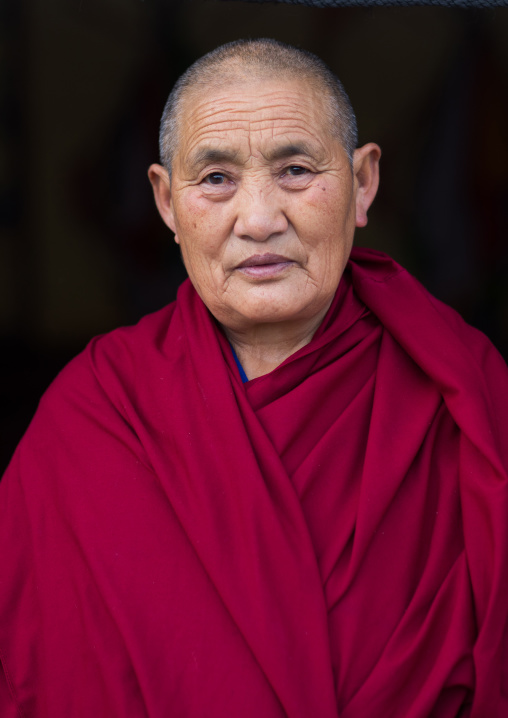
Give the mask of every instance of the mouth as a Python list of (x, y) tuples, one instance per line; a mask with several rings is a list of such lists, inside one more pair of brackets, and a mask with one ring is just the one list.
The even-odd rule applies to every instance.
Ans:
[(239, 264), (236, 269), (248, 276), (260, 278), (268, 278), (276, 276), (296, 263), (285, 256), (270, 253), (266, 253), (261, 255), (253, 255)]

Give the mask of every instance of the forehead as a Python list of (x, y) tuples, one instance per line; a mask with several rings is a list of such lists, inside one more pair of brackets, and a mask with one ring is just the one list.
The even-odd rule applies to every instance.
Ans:
[(248, 80), (233, 82), (224, 87), (210, 87), (199, 92), (195, 90), (185, 99), (180, 117), (177, 155), (184, 161), (190, 161), (198, 155), (203, 147), (236, 149), (239, 153), (261, 151), (273, 149), (281, 142), (304, 140), (306, 145), (324, 146), (332, 140), (329, 121), (328, 103), (323, 91), (313, 87), (310, 82), (294, 79), (281, 81), (271, 80)]

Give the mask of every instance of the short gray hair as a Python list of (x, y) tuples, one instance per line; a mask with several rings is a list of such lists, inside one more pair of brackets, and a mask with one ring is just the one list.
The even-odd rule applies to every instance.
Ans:
[(282, 76), (315, 80), (322, 86), (329, 98), (330, 104), (330, 124), (332, 133), (341, 143), (351, 163), (358, 139), (356, 118), (348, 96), (338, 78), (320, 58), (309, 52), (272, 39), (263, 38), (252, 40), (240, 40), (223, 45), (208, 53), (193, 63), (177, 81), (168, 98), (162, 115), (159, 139), (160, 161), (170, 174), (172, 162), (178, 146), (178, 128), (184, 96), (199, 88), (207, 88), (224, 84), (241, 76), (249, 77), (246, 71), (278, 77)]

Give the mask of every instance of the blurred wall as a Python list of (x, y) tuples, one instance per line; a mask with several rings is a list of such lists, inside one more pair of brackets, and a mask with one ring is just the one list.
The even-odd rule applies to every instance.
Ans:
[(376, 140), (383, 149), (381, 189), (367, 228), (358, 232), (356, 243), (386, 250), (418, 276), (431, 291), (460, 310), (468, 320), (486, 332), (508, 357), (508, 7), (483, 12), (437, 8), (316, 9), (299, 6), (189, 0), (5, 0), (0, 6), (0, 338), (4, 369), (0, 383), (0, 470), (5, 465), (36, 407), (37, 399), (61, 366), (96, 334), (135, 320), (171, 300), (185, 275), (176, 246), (156, 212), (145, 173), (149, 164), (157, 159), (158, 120), (171, 85), (192, 60), (221, 43), (240, 37), (271, 36), (309, 49), (322, 56), (341, 77), (357, 111), (361, 142)]

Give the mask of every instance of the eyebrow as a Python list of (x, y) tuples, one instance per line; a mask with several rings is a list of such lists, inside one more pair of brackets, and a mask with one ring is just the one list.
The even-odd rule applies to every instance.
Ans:
[[(190, 159), (190, 165), (195, 168), (199, 168), (208, 164), (221, 163), (241, 164), (238, 151), (215, 149), (214, 148), (202, 147), (193, 154)], [(310, 145), (305, 142), (293, 142), (275, 148), (264, 155), (266, 160), (270, 162), (286, 159), (296, 156), (306, 156), (314, 159), (318, 159), (316, 151)]]
[(191, 156), (190, 161), (191, 166), (196, 167), (200, 167), (212, 163), (238, 163), (238, 152), (203, 147), (196, 151), (196, 153)]
[(305, 142), (298, 142), (296, 143), (291, 143), (278, 147), (271, 151), (267, 152), (265, 156), (268, 161), (274, 161), (286, 159), (297, 155), (301, 155), (316, 159), (316, 151), (309, 145)]

